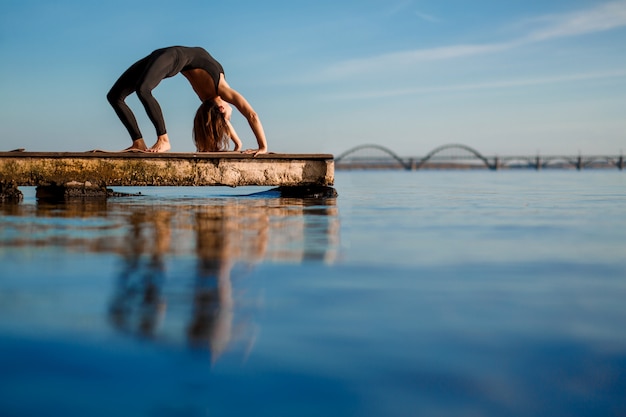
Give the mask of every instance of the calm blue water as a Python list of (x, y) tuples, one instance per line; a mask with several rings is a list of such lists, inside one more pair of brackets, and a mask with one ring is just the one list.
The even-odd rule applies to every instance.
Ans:
[(23, 204), (0, 206), (0, 416), (66, 415), (71, 416), (236, 416), (617, 416), (626, 414), (626, 174), (616, 171), (425, 172), (338, 172), (336, 178), (337, 199), (321, 201), (245, 195), (263, 190), (252, 188), (123, 188), (119, 191), (141, 191), (143, 196), (59, 205), (36, 203), (33, 189), (26, 188)]

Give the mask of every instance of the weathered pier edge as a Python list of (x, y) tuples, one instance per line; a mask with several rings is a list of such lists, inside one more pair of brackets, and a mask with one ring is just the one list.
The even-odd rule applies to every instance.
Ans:
[(329, 154), (282, 154), (272, 153), (255, 156), (232, 152), (206, 153), (152, 153), (87, 152), (83, 153), (63, 152), (0, 152), (0, 201), (15, 201), (19, 186), (37, 186), (38, 197), (54, 198), (111, 196), (115, 195), (107, 186), (275, 186), (282, 193), (292, 196), (336, 197), (334, 187), (334, 157)]

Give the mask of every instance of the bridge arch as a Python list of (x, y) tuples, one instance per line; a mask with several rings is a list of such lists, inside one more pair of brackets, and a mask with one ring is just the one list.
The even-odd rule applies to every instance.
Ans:
[(578, 161), (565, 156), (545, 157), (537, 156), (537, 168), (540, 169), (547, 168), (551, 165), (556, 166), (560, 165), (580, 168), (583, 166), (581, 161)]
[(363, 144), (350, 149), (344, 152), (335, 158), (335, 161), (338, 162), (350, 155), (356, 152), (367, 149), (373, 149), (381, 151), (394, 159), (406, 169), (411, 169), (411, 164), (406, 162), (399, 156), (391, 150), (383, 146), (374, 144)]
[(460, 149), (468, 152), (474, 155), (478, 159), (482, 161), (486, 166), (488, 168), (493, 169), (492, 165), (490, 165), (487, 159), (481, 153), (476, 150), (466, 145), (458, 144), (448, 144), (441, 146), (434, 149), (418, 162), (415, 169), (418, 169), (429, 160), (437, 154), (446, 150), (453, 149)]

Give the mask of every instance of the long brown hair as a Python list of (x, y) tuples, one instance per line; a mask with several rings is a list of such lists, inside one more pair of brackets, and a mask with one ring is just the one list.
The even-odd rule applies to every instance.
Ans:
[(220, 112), (219, 107), (213, 100), (205, 100), (200, 106), (197, 111), (194, 119), (193, 134), (193, 138), (198, 152), (214, 152), (228, 149), (229, 131), (228, 126), (223, 114)]

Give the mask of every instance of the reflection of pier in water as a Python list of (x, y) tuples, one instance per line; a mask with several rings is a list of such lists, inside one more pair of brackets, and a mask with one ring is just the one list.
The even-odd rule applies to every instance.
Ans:
[(584, 155), (570, 156), (549, 155), (519, 156), (484, 156), (478, 151), (465, 145), (457, 144), (450, 144), (436, 148), (423, 157), (402, 157), (386, 147), (378, 145), (363, 145), (352, 148), (336, 157), (335, 166), (337, 170), (396, 169), (410, 170), (429, 169), (487, 169), (491, 170), (529, 168), (538, 170), (552, 168), (580, 170), (584, 169), (617, 168), (622, 171), (625, 165), (623, 155), (615, 156)]
[[(124, 333), (167, 343), (183, 340), (192, 347), (209, 351), (213, 361), (234, 344), (244, 342), (246, 351), (254, 341), (254, 333), (251, 307), (259, 302), (247, 298), (245, 277), (261, 262), (284, 263), (298, 263), (308, 260), (331, 262), (336, 258), (339, 245), (339, 220), (335, 199), (296, 199), (252, 197), (147, 201), (137, 198), (102, 201), (78, 200), (52, 205), (40, 202), (37, 206), (21, 205), (1, 206), (4, 215), (32, 217), (43, 220), (26, 225), (10, 239), (0, 242), (3, 247), (58, 246), (79, 252), (118, 254), (122, 262), (109, 305), (109, 318), (114, 327)], [(61, 221), (49, 221), (54, 217)]]

